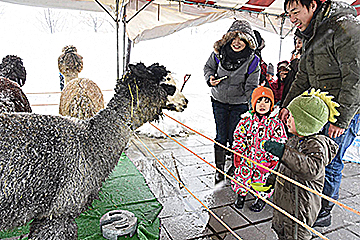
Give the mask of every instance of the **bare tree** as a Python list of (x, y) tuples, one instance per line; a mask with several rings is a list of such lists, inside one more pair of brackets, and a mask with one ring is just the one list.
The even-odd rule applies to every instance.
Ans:
[(88, 26), (92, 28), (95, 33), (99, 32), (100, 28), (106, 28), (104, 24), (104, 23), (108, 23), (113, 27), (111, 23), (106, 17), (106, 13), (87, 13), (81, 12), (82, 20), (83, 23)]
[(4, 5), (0, 5), (0, 18), (4, 15), (6, 7)]
[(42, 27), (45, 31), (50, 31), (51, 35), (52, 34), (56, 32), (60, 32), (63, 28), (65, 24), (66, 20), (66, 18), (60, 11), (48, 8), (41, 12), (40, 13), (38, 19)]

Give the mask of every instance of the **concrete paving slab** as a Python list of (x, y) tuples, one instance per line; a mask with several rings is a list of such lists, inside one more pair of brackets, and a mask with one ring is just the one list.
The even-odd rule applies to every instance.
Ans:
[(186, 210), (186, 203), (185, 203), (183, 198), (178, 196), (172, 196), (174, 197), (158, 198), (158, 200), (163, 206), (163, 208), (160, 214), (159, 215), (160, 218), (167, 218), (167, 217), (183, 215), (189, 212), (189, 211)]
[[(214, 165), (214, 153), (210, 152), (199, 154), (198, 155), (203, 159), (200, 159), (197, 157), (193, 155), (194, 156), (186, 156), (184, 157), (180, 156), (176, 157), (176, 160), (181, 164), (185, 166), (190, 166), (195, 165), (201, 163), (206, 163), (204, 162), (206, 161), (210, 163)], [(206, 160), (204, 161), (202, 160)]]
[(231, 189), (227, 188), (220, 188), (222, 187), (218, 188), (199, 192), (198, 191), (196, 196), (200, 199), (210, 208), (215, 208), (227, 205), (230, 205), (234, 203), (236, 198), (234, 197), (236, 197), (234, 193)]
[[(213, 167), (206, 163), (202, 162), (198, 163), (199, 164), (189, 166), (185, 166), (180, 169), (180, 173), (182, 176), (184, 173), (186, 178), (188, 176), (186, 175), (192, 176), (196, 176), (211, 175), (215, 176), (215, 170)], [(199, 160), (201, 161), (200, 158)]]
[(273, 229), (272, 231), (271, 224), (271, 220), (269, 220), (269, 221), (261, 223), (255, 225), (258, 230), (265, 234), (266, 238), (264, 239), (269, 240), (274, 240), (278, 239), (277, 236), (277, 235)]
[[(194, 138), (190, 139), (192, 138), (184, 137), (186, 138), (176, 138), (176, 140), (185, 146), (191, 148), (191, 147), (195, 147), (204, 146), (205, 144), (198, 140)], [(177, 143), (173, 141), (164, 141), (157, 143), (164, 149), (176, 149), (179, 147), (178, 143)]]
[(356, 222), (358, 223), (353, 223), (349, 226), (345, 228), (350, 231), (358, 237), (360, 238), (360, 222)]
[(170, 236), (168, 234), (163, 226), (161, 226), (160, 233), (160, 240), (171, 240)]
[(360, 184), (359, 177), (357, 176), (353, 176), (351, 177), (343, 178), (341, 182), (341, 187), (346, 190), (349, 190), (352, 194), (356, 195), (360, 194)]
[[(200, 191), (208, 190), (211, 188), (207, 185), (197, 177), (192, 177), (186, 176), (184, 177), (183, 178), (183, 182), (188, 189), (193, 193), (196, 193)], [(188, 190), (187, 192), (184, 188), (182, 191), (182, 195), (188, 195)]]
[[(243, 218), (235, 211), (231, 207), (227, 206), (222, 206), (224, 207), (214, 208), (216, 209), (211, 209), (213, 213), (223, 221), (226, 225), (232, 229), (238, 229), (238, 228), (246, 226), (250, 224), (250, 222)], [(210, 218), (208, 224), (211, 229), (216, 233), (220, 233), (228, 231), (223, 224), (218, 221), (214, 216), (210, 214)]]
[[(315, 229), (324, 234), (331, 233), (329, 232), (337, 231), (340, 229), (345, 228), (351, 225), (355, 222), (359, 222), (360, 220), (360, 216), (357, 215), (352, 213), (345, 209), (338, 206), (334, 206), (334, 208), (332, 212), (332, 224), (328, 227), (316, 227)], [(348, 201), (343, 201), (344, 204), (350, 205)]]
[(207, 226), (209, 219), (209, 212), (194, 212), (184, 215), (165, 218), (161, 218), (162, 225), (166, 230), (170, 238), (175, 240), (188, 239), (210, 236), (214, 234)]
[(344, 178), (355, 176), (359, 176), (360, 175), (359, 168), (359, 164), (350, 162), (344, 162), (344, 168), (342, 172), (343, 175), (343, 179)]
[(147, 184), (155, 196), (157, 198), (161, 198), (168, 197), (177, 196), (180, 194), (178, 188), (174, 187), (173, 185), (166, 181), (157, 182), (151, 182)]
[[(213, 153), (213, 147), (205, 146), (198, 146), (196, 147), (189, 147), (189, 151), (190, 150), (195, 153), (201, 157), (202, 154), (208, 154)], [(187, 150), (181, 147), (180, 145), (178, 146), (182, 148), (181, 149), (177, 149), (173, 150), (175, 153), (175, 157), (183, 157), (194, 156), (194, 154)]]
[(159, 179), (163, 178), (163, 176), (158, 170), (155, 166), (158, 163), (152, 158), (145, 158), (144, 156), (144, 158), (133, 161), (134, 164), (137, 168), (142, 174), (146, 180), (147, 182), (162, 181)]
[(344, 185), (346, 184), (344, 184), (340, 187), (339, 192), (339, 201), (343, 201), (341, 200), (351, 197), (355, 196), (354, 195), (351, 191), (348, 190), (348, 186), (346, 186), (346, 189)]
[(249, 209), (254, 200), (248, 200), (250, 201), (245, 201), (244, 208), (240, 210), (238, 209), (233, 205), (232, 206), (235, 210), (239, 212), (239, 214), (253, 223), (265, 221), (269, 221), (272, 218), (273, 208), (267, 204), (261, 212), (254, 212)]
[[(326, 234), (325, 235), (327, 238), (337, 240), (360, 240), (360, 237), (352, 232), (346, 229), (338, 229), (340, 230), (336, 231)], [(319, 237), (315, 237), (317, 238), (312, 238), (317, 240), (322, 238)]]
[[(265, 234), (261, 232), (254, 226), (250, 226), (243, 228), (235, 231), (235, 232), (241, 239), (252, 240), (264, 240), (266, 239), (266, 235)], [(228, 233), (227, 233), (225, 238), (223, 239), (226, 240), (237, 240), (238, 238), (233, 235), (234, 234)]]
[(344, 199), (344, 203), (345, 203), (349, 206), (355, 209), (356, 210), (360, 211), (360, 195), (355, 195), (355, 196), (348, 198), (345, 200)]

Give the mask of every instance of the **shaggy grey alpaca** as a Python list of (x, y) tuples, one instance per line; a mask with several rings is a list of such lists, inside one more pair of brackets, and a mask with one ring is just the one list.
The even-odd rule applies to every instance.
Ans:
[(66, 240), (77, 239), (77, 226), (74, 219), (89, 207), (98, 194), (102, 184), (116, 165), (129, 140), (132, 131), (148, 121), (158, 119), (166, 105), (172, 106), (181, 104), (176, 108), (184, 110), (186, 99), (170, 103), (167, 99), (168, 95), (175, 92), (174, 86), (160, 83), (168, 73), (164, 67), (155, 64), (147, 68), (142, 63), (135, 65), (130, 65), (130, 70), (117, 83), (114, 96), (105, 108), (92, 118), (85, 120), (59, 116), (32, 114), (0, 114), (0, 230), (9, 229), (23, 225), (33, 219), (30, 229), (29, 239), (55, 239)]

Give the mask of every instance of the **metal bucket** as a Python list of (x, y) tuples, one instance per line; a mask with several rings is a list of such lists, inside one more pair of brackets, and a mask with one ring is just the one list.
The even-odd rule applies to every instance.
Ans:
[(100, 227), (104, 238), (111, 240), (117, 240), (117, 238), (123, 236), (127, 236), (131, 237), (136, 233), (137, 227), (137, 219), (133, 213), (125, 210), (115, 210), (107, 213), (101, 217), (100, 222)]

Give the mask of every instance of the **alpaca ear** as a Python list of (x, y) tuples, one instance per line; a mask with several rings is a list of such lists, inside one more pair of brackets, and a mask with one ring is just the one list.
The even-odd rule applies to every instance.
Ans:
[(145, 79), (150, 79), (154, 78), (153, 73), (149, 71), (143, 63), (137, 63), (136, 65), (130, 64), (128, 65), (131, 72), (137, 76), (137, 77)]
[(173, 96), (175, 94), (176, 90), (176, 86), (167, 84), (165, 83), (161, 83), (160, 86), (164, 88), (165, 92), (166, 91), (168, 95)]

